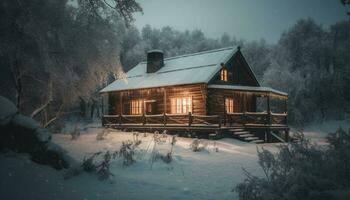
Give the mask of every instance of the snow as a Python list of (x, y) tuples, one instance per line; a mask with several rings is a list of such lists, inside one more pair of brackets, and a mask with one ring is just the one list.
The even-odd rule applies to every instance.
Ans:
[(17, 115), (13, 118), (12, 122), (14, 126), (19, 126), (24, 127), (30, 130), (35, 130), (39, 128), (40, 126), (38, 122), (31, 118), (26, 116), (24, 116), (20, 114), (18, 115)]
[[(54, 170), (49, 167), (38, 165), (22, 157), (12, 157), (0, 156), (1, 163), (0, 172), (1, 179), (0, 192), (11, 199), (20, 199), (25, 197), (14, 188), (25, 188), (26, 199), (237, 199), (237, 194), (231, 191), (233, 187), (244, 179), (242, 167), (256, 174), (262, 174), (257, 162), (256, 145), (226, 138), (215, 142), (220, 152), (214, 151), (214, 141), (208, 140), (201, 140), (208, 145), (203, 152), (192, 152), (189, 145), (194, 139), (177, 137), (177, 141), (174, 147), (173, 162), (167, 164), (158, 159), (152, 166), (150, 159), (154, 144), (152, 140), (153, 134), (148, 134), (146, 138), (141, 132), (139, 137), (142, 141), (137, 150), (136, 157), (136, 163), (128, 167), (123, 167), (120, 158), (111, 163), (111, 171), (115, 176), (109, 181), (99, 181), (96, 176), (85, 173), (67, 180), (63, 180), (63, 172)], [(63, 147), (76, 160), (82, 160), (84, 156), (100, 151), (118, 150), (122, 142), (133, 139), (133, 133), (111, 130), (104, 140), (96, 140), (96, 136), (102, 129), (93, 127), (88, 129), (76, 140), (71, 140), (69, 134), (53, 134), (53, 141)], [(165, 143), (157, 144), (155, 149), (160, 152), (165, 153), (171, 148), (169, 135)], [(275, 144), (261, 144), (260, 146), (275, 151)]]
[(267, 92), (271, 92), (277, 94), (284, 95), (282, 96), (287, 96), (288, 94), (268, 87), (258, 87), (248, 86), (230, 85), (221, 85), (211, 84), (213, 85), (208, 85), (208, 88), (226, 89), (239, 90), (246, 91), (250, 91)]
[(231, 56), (236, 52), (236, 48), (231, 47), (229, 48), (220, 49), (173, 57), (164, 59), (164, 65), (157, 73), (146, 73), (147, 62), (141, 62), (127, 73), (127, 79), (123, 80), (116, 80), (101, 91), (101, 92), (105, 92), (121, 90), (145, 88), (156, 87), (185, 84), (204, 83), (208, 82), (212, 77), (216, 73), (221, 69), (221, 63), (226, 63)]
[(17, 113), (18, 111), (15, 105), (10, 101), (6, 98), (2, 96), (0, 96), (0, 125), (5, 125), (9, 123), (11, 119), (11, 117)]
[(327, 134), (332, 133), (334, 133), (337, 129), (341, 127), (342, 128), (346, 131), (350, 131), (350, 119), (346, 119), (344, 120), (330, 120), (323, 122), (316, 122), (305, 127), (303, 130), (304, 135), (308, 138), (315, 142), (320, 143), (324, 143), (326, 138)]
[[(109, 181), (99, 181), (95, 175), (84, 173), (66, 180), (63, 179), (64, 172), (54, 170), (50, 167), (36, 164), (31, 161), (24, 154), (0, 154), (0, 192), (5, 199), (97, 199), (105, 200), (114, 199), (238, 199), (237, 194), (230, 191), (245, 178), (242, 167), (256, 175), (264, 175), (258, 164), (256, 148), (262, 147), (276, 153), (278, 144), (252, 144), (228, 138), (214, 141), (202, 139), (202, 144), (206, 144), (205, 150), (198, 152), (192, 152), (189, 147), (193, 139), (178, 137), (173, 152), (173, 162), (166, 164), (159, 160), (152, 165), (150, 161), (154, 147), (152, 140), (153, 134), (148, 134), (145, 138), (143, 133), (139, 133), (138, 138), (143, 141), (136, 150), (136, 163), (128, 167), (123, 167), (121, 159), (114, 160), (111, 164), (111, 171), (115, 176)], [(104, 130), (96, 124), (90, 124), (84, 126), (81, 136), (76, 140), (71, 140), (70, 134), (54, 134), (52, 141), (64, 148), (73, 159), (80, 161), (86, 156), (99, 151), (114, 151), (119, 149), (123, 141), (133, 140), (133, 133), (114, 130), (109, 130), (109, 134), (102, 140), (97, 140), (96, 135)], [(350, 129), (349, 120), (344, 120), (312, 125), (304, 130), (307, 138), (324, 138), (326, 133), (335, 131), (339, 126)], [(158, 152), (165, 153), (171, 149), (169, 135), (164, 143), (157, 144), (155, 148)], [(215, 152), (214, 142), (219, 151)], [(51, 148), (56, 149), (55, 144)]]

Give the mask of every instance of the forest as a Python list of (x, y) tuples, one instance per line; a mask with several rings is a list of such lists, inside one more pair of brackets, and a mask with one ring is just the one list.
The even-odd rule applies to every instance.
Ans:
[[(147, 24), (141, 28), (135, 25), (135, 16), (144, 12), (141, 4), (134, 0), (1, 0), (0, 5), (0, 165), (0, 197), (6, 199), (230, 199), (252, 200), (275, 199), (348, 199), (350, 195), (350, 132), (339, 127), (335, 121), (349, 129), (350, 107), (350, 13), (345, 13), (349, 18), (326, 26), (311, 17), (301, 18), (286, 28), (275, 43), (266, 42), (263, 38), (256, 40), (244, 40), (227, 31), (217, 38), (209, 37), (202, 29), (178, 30), (172, 26), (156, 27)], [(278, 143), (253, 144), (232, 138), (196, 138), (186, 131), (182, 135), (168, 134), (167, 129), (162, 132), (119, 130), (101, 126), (103, 105), (100, 90), (117, 79), (125, 78), (126, 72), (139, 63), (146, 60), (148, 50), (160, 49), (169, 57), (231, 46), (239, 46), (261, 85), (274, 88), (288, 93), (288, 125), (292, 134), (291, 140)], [(350, 0), (339, 0), (339, 4), (350, 6)], [(312, 124), (317, 124), (316, 131), (310, 128)], [(190, 111), (188, 119), (193, 119)]]
[(328, 27), (322, 26), (310, 18), (301, 19), (288, 29), (283, 32), (277, 44), (268, 44), (262, 39), (255, 41), (245, 41), (227, 33), (218, 38), (209, 38), (200, 30), (178, 31), (169, 26), (158, 29), (147, 25), (139, 31), (132, 23), (132, 14), (143, 10), (138, 4), (132, 5), (127, 18), (120, 15), (120, 11), (99, 1), (76, 1), (78, 2), (51, 0), (53, 1), (36, 0), (34, 1), (3, 1), (0, 8), (2, 29), (0, 37), (1, 43), (0, 51), (1, 63), (1, 94), (15, 102), (20, 111), (35, 118), (46, 127), (57, 128), (63, 119), (73, 115), (89, 118), (101, 115), (99, 90), (114, 80), (123, 76), (123, 74), (138, 63), (145, 60), (146, 52), (152, 49), (162, 49), (167, 57), (230, 46), (240, 45), (244, 54), (261, 84), (285, 91), (289, 94), (289, 123), (300, 127), (311, 122), (346, 118), (350, 108), (349, 80), (350, 75), (348, 49), (350, 42), (350, 25), (348, 21), (341, 21)]

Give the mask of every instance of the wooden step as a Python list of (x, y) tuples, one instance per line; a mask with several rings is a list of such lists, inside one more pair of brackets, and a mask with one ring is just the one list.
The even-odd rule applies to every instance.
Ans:
[(239, 135), (250, 134), (250, 132), (248, 131), (240, 131), (238, 132), (233, 132), (234, 135)]
[(253, 137), (255, 135), (251, 134), (244, 134), (240, 135), (237, 135), (242, 138)]
[(253, 140), (249, 142), (252, 143), (256, 143), (256, 144), (260, 143), (264, 143), (264, 140), (263, 140), (257, 139), (259, 140)]
[(218, 135), (214, 133), (215, 134), (209, 134), (209, 138), (210, 140), (214, 140), (218, 139)]
[(258, 137), (253, 136), (251, 137), (247, 137), (243, 139), (246, 141), (250, 141), (259, 140), (259, 138)]
[(243, 131), (245, 130), (240, 128), (236, 128), (234, 129), (229, 129), (230, 132), (236, 132)]

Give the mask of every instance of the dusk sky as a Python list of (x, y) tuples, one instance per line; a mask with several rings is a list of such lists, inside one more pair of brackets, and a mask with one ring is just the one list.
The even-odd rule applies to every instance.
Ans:
[(343, 6), (339, 0), (175, 0), (138, 0), (144, 11), (143, 15), (137, 13), (135, 25), (139, 28), (149, 24), (153, 27), (160, 28), (164, 26), (170, 26), (178, 30), (188, 30), (201, 29), (207, 37), (218, 38), (224, 33), (244, 39), (249, 40), (254, 40), (263, 38), (270, 43), (276, 43), (282, 32), (294, 24), (298, 19), (310, 17), (316, 20), (317, 22), (326, 26), (341, 20), (350, 18), (346, 13), (350, 9)]

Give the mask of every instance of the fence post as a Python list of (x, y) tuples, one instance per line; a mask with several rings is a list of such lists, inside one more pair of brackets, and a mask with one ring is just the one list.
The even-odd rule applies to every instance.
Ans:
[(193, 119), (192, 114), (193, 113), (189, 112), (189, 117), (188, 126), (191, 126), (192, 122)]
[(164, 128), (166, 126), (167, 122), (166, 116), (167, 118), (165, 111), (163, 114), (163, 122)]
[(119, 117), (119, 125), (121, 128), (122, 120), (122, 115), (120, 113), (118, 119)]
[(222, 120), (220, 114), (218, 117), (218, 125), (220, 129), (222, 125)]
[(242, 121), (244, 126), (247, 122), (248, 118), (246, 115), (246, 111), (244, 111), (242, 117)]
[(143, 113), (142, 118), (142, 124), (145, 125), (146, 123), (146, 118), (145, 113)]

